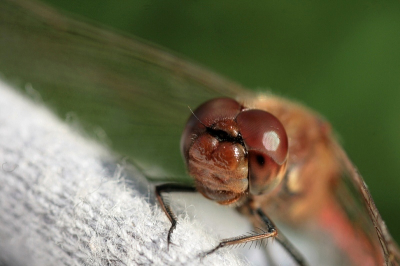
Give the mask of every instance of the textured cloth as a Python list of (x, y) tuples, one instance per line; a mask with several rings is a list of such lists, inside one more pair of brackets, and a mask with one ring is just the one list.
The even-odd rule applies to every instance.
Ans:
[(136, 181), (141, 176), (121, 160), (117, 160), (104, 148), (83, 136), (73, 127), (60, 121), (45, 108), (13, 90), (0, 81), (0, 265), (190, 265), (194, 264), (215, 265), (240, 265), (244, 262), (231, 254), (229, 249), (221, 250), (201, 260), (197, 257), (199, 253), (210, 249), (217, 244), (217, 235), (207, 235), (198, 221), (180, 217), (179, 224), (172, 237), (173, 245), (167, 250), (166, 238), (170, 223), (157, 205), (152, 200), (153, 187), (148, 184)]

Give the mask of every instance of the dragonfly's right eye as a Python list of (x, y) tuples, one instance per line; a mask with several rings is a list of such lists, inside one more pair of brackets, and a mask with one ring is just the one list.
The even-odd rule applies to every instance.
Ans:
[(248, 153), (249, 171), (249, 190), (251, 194), (256, 195), (264, 193), (273, 189), (279, 184), (283, 177), (286, 169), (286, 162), (288, 154), (288, 140), (285, 129), (279, 120), (273, 115), (265, 111), (252, 109), (240, 112), (236, 119), (238, 126)]
[(265, 165), (265, 160), (264, 155), (260, 154), (261, 155), (257, 155), (255, 156), (257, 164), (259, 167), (264, 167)]
[(283, 176), (286, 169), (286, 162), (281, 165), (277, 164), (271, 157), (265, 154), (255, 151), (248, 151), (249, 175), (249, 190), (252, 195), (257, 195), (262, 194), (271, 190), (275, 188), (281, 181)]

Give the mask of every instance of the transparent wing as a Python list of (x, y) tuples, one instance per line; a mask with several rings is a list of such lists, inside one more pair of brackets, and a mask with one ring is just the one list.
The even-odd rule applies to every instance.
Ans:
[(333, 143), (334, 149), (341, 168), (341, 177), (334, 193), (335, 201), (345, 213), (351, 224), (358, 239), (364, 239), (366, 243), (370, 244), (372, 252), (376, 252), (375, 258), (383, 257), (386, 265), (400, 265), (400, 254), (398, 246), (392, 238), (381, 216), (363, 179), (357, 169), (351, 162), (344, 151), (337, 143)]
[(190, 113), (189, 107), (194, 108), (206, 100), (223, 95), (235, 95), (241, 90), (239, 86), (203, 69), (193, 65), (157, 47), (136, 39), (124, 37), (106, 30), (67, 18), (52, 9), (31, 1), (7, 1), (0, 2), (0, 71), (7, 79), (17, 83), (22, 87), (29, 84), (39, 92), (45, 103), (49, 105), (63, 118), (70, 111), (75, 112), (81, 123), (86, 127), (97, 126), (104, 130), (116, 151), (133, 159), (146, 170), (157, 166), (161, 168), (164, 175), (180, 178), (186, 175), (179, 150), (180, 133)]

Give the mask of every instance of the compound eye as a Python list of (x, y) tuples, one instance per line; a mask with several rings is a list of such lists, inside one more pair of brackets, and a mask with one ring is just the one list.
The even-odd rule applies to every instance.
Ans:
[(248, 152), (249, 172), (249, 192), (253, 195), (258, 195), (274, 189), (281, 181), (284, 175), (286, 168), (286, 161), (288, 154), (288, 141), (285, 129), (278, 119), (270, 113), (259, 110), (247, 110), (240, 113), (236, 119), (239, 129)]
[(250, 167), (249, 175), (252, 177), (270, 177), (272, 176), (271, 172), (271, 168), (275, 168), (276, 167), (271, 167), (272, 165), (270, 164), (276, 164), (268, 155), (261, 153), (253, 151), (250, 151), (248, 155), (249, 169)]
[[(200, 121), (208, 127), (220, 120), (234, 119), (241, 109), (241, 105), (236, 101), (230, 98), (216, 98), (206, 102), (201, 105), (194, 111), (195, 117), (191, 116), (191, 119), (196, 123)], [(190, 124), (190, 118), (188, 122)]]
[(276, 163), (271, 157), (265, 154), (254, 151), (249, 151), (248, 155), (249, 183), (249, 192), (253, 195), (259, 195), (265, 193), (274, 189), (281, 181), (284, 175), (286, 168), (286, 163), (281, 165)]
[(281, 165), (285, 163), (288, 153), (288, 139), (284, 127), (278, 119), (273, 115), (267, 112), (261, 110), (257, 110), (248, 110), (240, 112), (236, 118), (237, 123), (244, 142), (248, 151), (257, 151), (270, 157), (278, 164)]

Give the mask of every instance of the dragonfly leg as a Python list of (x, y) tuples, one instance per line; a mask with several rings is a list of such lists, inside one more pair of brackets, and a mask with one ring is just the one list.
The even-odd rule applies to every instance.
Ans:
[(236, 245), (246, 243), (248, 242), (261, 240), (266, 239), (273, 237), (276, 237), (278, 233), (275, 226), (274, 227), (273, 223), (268, 223), (270, 224), (265, 224), (267, 225), (267, 229), (266, 231), (262, 230), (262, 232), (249, 235), (240, 236), (221, 240), (221, 242), (213, 249), (207, 252), (200, 254), (200, 257), (203, 257), (212, 253), (216, 251), (221, 248), (232, 245)]
[[(275, 238), (280, 244), (288, 253), (299, 266), (303, 266), (308, 265), (305, 260), (301, 254), (293, 245), (282, 233), (283, 232), (279, 232), (279, 235), (278, 232)], [(270, 218), (259, 208), (257, 210), (256, 208), (256, 213), (263, 223), (267, 228), (274, 228), (276, 232), (276, 227)]]
[(177, 224), (177, 218), (171, 209), (171, 208), (169, 204), (165, 199), (162, 194), (164, 193), (185, 192), (196, 192), (196, 189), (194, 187), (181, 185), (177, 184), (169, 183), (168, 184), (158, 185), (155, 189), (156, 197), (162, 209), (170, 221), (171, 222), (171, 226), (168, 233), (167, 240), (168, 246), (168, 248), (171, 243), (171, 237), (172, 233), (175, 229)]

